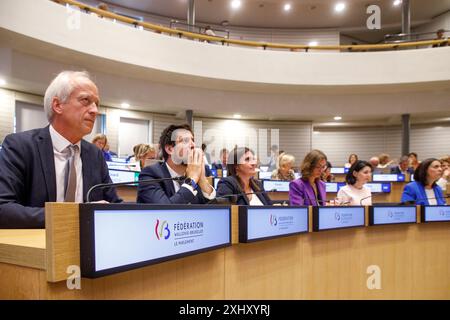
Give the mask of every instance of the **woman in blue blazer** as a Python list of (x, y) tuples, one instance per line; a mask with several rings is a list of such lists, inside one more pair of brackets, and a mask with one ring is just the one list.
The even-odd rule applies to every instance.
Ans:
[[(234, 202), (239, 205), (272, 205), (272, 201), (264, 190), (263, 186), (254, 178), (257, 162), (253, 152), (248, 148), (236, 148), (230, 152), (227, 164), (228, 177), (219, 180), (217, 187), (216, 199), (225, 196), (232, 202)], [(234, 197), (230, 195), (237, 195)]]
[(415, 181), (408, 184), (404, 188), (401, 200), (402, 203), (412, 203), (420, 205), (445, 205), (446, 203), (441, 188), (435, 183), (442, 175), (442, 168), (439, 160), (434, 158), (430, 158), (421, 162), (414, 174), (414, 179)]

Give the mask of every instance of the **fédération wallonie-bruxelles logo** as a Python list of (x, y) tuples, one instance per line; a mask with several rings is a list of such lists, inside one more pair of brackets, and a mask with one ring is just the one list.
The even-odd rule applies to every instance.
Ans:
[(277, 216), (276, 215), (272, 215), (271, 213), (270, 218), (270, 225), (275, 226), (278, 224)]
[(159, 240), (164, 237), (165, 241), (166, 240), (170, 237), (171, 231), (170, 233), (169, 225), (167, 221), (163, 221), (160, 225), (160, 221), (161, 220), (157, 219), (155, 227), (155, 233), (158, 240)]

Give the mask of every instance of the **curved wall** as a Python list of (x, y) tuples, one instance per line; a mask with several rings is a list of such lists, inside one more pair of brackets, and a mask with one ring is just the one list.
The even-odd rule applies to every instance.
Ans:
[(450, 77), (450, 65), (441, 63), (450, 57), (450, 47), (445, 48), (361, 53), (321, 52), (302, 53), (279, 51), (262, 51), (249, 48), (233, 47), (226, 47), (177, 38), (140, 30), (105, 19), (71, 10), (48, 0), (1, 0), (0, 5), (0, 27), (23, 35), (75, 51), (152, 70), (162, 71), (169, 74), (188, 75), (198, 80), (214, 79), (244, 83), (298, 86), (306, 85), (323, 86), (403, 84), (439, 81), (448, 81)]

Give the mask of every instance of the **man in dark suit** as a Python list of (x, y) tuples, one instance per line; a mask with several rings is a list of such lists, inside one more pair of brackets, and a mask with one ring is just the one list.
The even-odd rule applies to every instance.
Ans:
[(137, 202), (144, 203), (167, 204), (203, 204), (215, 198), (215, 191), (206, 178), (205, 171), (204, 155), (200, 148), (195, 148), (193, 133), (189, 125), (171, 125), (162, 132), (159, 143), (164, 161), (144, 168), (139, 175), (139, 180), (170, 178), (175, 178), (185, 176), (184, 182), (166, 180), (158, 183), (140, 184), (138, 188), (138, 193)]
[[(50, 123), (47, 127), (9, 135), (5, 138), (0, 155), (0, 228), (45, 228), (45, 222), (44, 207), (46, 202), (76, 202), (80, 203), (86, 201), (86, 192), (95, 184), (111, 182), (105, 160), (100, 150), (93, 145), (83, 140), (83, 136), (91, 132), (98, 112), (98, 89), (85, 72), (66, 71), (59, 74), (48, 87), (44, 99), (44, 108)], [(104, 202), (121, 202), (113, 188), (94, 191), (90, 200)]]
[(404, 174), (402, 175), (410, 174), (414, 174), (414, 170), (411, 168), (409, 168), (409, 157), (405, 155), (400, 158), (398, 166), (394, 167), (391, 168), (391, 174)]

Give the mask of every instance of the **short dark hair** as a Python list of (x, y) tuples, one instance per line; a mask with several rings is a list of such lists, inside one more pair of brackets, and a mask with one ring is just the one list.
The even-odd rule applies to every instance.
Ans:
[[(414, 180), (420, 182), (424, 187), (427, 183), (427, 171), (432, 162), (437, 161), (439, 162), (439, 160), (435, 158), (429, 158), (422, 161), (417, 168), (414, 173)], [(434, 181), (432, 185), (432, 186), (436, 186), (436, 181)]]
[(408, 157), (412, 155), (415, 156), (416, 159), (418, 159), (418, 157), (417, 153), (413, 152), (409, 152), (411, 153), (408, 153)]
[(327, 162), (327, 168), (332, 168), (332, 164), (328, 161)]
[(175, 146), (176, 142), (172, 140), (172, 135), (174, 131), (180, 129), (184, 129), (190, 131), (193, 135), (193, 132), (189, 124), (183, 124), (181, 125), (171, 125), (167, 127), (163, 130), (159, 140), (159, 143), (162, 153), (163, 158), (166, 162), (169, 156), (169, 155), (165, 149), (166, 145)]
[(362, 170), (363, 168), (368, 167), (372, 170), (373, 170), (372, 166), (369, 162), (361, 160), (358, 160), (350, 167), (348, 172), (346, 176), (346, 180), (347, 184), (352, 185), (353, 185), (356, 183), (356, 179), (354, 175), (353, 174), (354, 172), (358, 172)]

